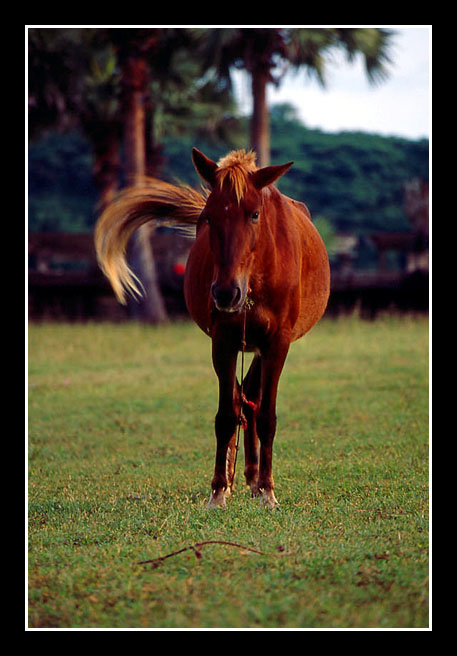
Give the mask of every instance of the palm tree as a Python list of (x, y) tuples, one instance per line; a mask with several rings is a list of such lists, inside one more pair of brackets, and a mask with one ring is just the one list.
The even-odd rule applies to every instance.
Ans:
[(230, 67), (244, 68), (251, 76), (253, 107), (250, 132), (251, 146), (256, 152), (259, 166), (266, 166), (269, 162), (269, 116), (266, 90), (269, 83), (279, 84), (288, 70), (305, 69), (310, 76), (314, 76), (322, 86), (325, 86), (329, 55), (336, 50), (343, 50), (349, 61), (353, 61), (358, 54), (363, 57), (369, 81), (373, 84), (384, 79), (388, 73), (386, 67), (390, 60), (389, 54), (393, 33), (387, 29), (369, 28), (220, 28), (204, 30), (205, 36), (204, 56), (208, 67), (214, 66), (225, 83), (230, 84)]
[[(160, 159), (160, 141), (161, 131), (157, 124), (166, 122), (163, 105), (167, 102), (175, 127), (184, 121), (188, 126), (191, 114), (196, 114), (197, 124), (206, 123), (205, 132), (215, 132), (217, 127), (221, 125), (221, 115), (230, 104), (230, 98), (217, 88), (212, 79), (202, 80), (201, 64), (196, 61), (191, 49), (195, 44), (195, 35), (187, 30), (163, 28), (125, 28), (109, 30), (109, 40), (114, 46), (121, 71), (121, 89), (124, 130), (124, 150), (126, 181), (128, 185), (140, 186), (146, 174), (156, 174), (157, 163)], [(166, 320), (166, 311), (159, 289), (150, 236), (151, 224), (145, 224), (133, 235), (132, 264), (143, 284), (146, 294), (137, 308), (142, 319), (158, 323)], [(208, 115), (218, 118), (208, 124)]]
[[(156, 30), (113, 29), (109, 31), (108, 37), (113, 45), (120, 70), (121, 108), (125, 165), (124, 169), (126, 182), (130, 186), (140, 186), (146, 173), (146, 104), (149, 78), (148, 55), (155, 46), (157, 39)], [(145, 322), (160, 323), (166, 321), (167, 313), (160, 289), (151, 241), (151, 232), (149, 226), (143, 226), (133, 235), (131, 253), (132, 267), (141, 279), (145, 294), (138, 304), (130, 303), (130, 312)]]

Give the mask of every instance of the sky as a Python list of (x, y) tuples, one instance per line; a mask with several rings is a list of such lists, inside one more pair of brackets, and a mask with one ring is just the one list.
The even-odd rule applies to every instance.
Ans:
[[(270, 104), (288, 102), (296, 108), (300, 119), (307, 127), (320, 129), (326, 132), (336, 132), (344, 130), (354, 130), (413, 139), (429, 137), (429, 124), (430, 84), (429, 77), (431, 26), (378, 26), (392, 29), (395, 33), (391, 58), (392, 62), (388, 67), (389, 76), (387, 80), (374, 86), (368, 82), (361, 57), (349, 65), (342, 54), (328, 65), (328, 86), (324, 89), (304, 71), (297, 74), (287, 74), (278, 89), (268, 84), (268, 99)], [(249, 82), (242, 72), (237, 72), (235, 86), (241, 113), (250, 113), (250, 93)]]

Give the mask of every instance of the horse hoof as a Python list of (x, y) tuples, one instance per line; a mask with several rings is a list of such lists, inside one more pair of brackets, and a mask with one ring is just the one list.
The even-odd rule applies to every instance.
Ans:
[(210, 509), (225, 508), (226, 506), (226, 491), (220, 490), (215, 492), (211, 490), (211, 495), (206, 507), (209, 511)]
[(261, 506), (269, 509), (273, 509), (279, 506), (279, 503), (276, 498), (274, 494), (273, 490), (263, 490), (261, 494), (261, 501), (260, 499)]
[(255, 483), (251, 483), (253, 484), (249, 484), (249, 487), (251, 492), (251, 496), (252, 498), (257, 497), (261, 494), (261, 492), (257, 484)]

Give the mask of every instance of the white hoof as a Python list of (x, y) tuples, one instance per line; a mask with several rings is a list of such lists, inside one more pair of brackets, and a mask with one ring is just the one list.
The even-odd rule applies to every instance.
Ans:
[(220, 490), (215, 493), (212, 489), (211, 493), (210, 498), (207, 505), (207, 509), (211, 509), (224, 508), (226, 507), (226, 499), (229, 494), (230, 496), (230, 487), (225, 490)]
[(279, 505), (279, 503), (276, 498), (272, 489), (268, 490), (262, 490), (261, 494), (261, 498), (260, 502), (262, 507), (273, 509)]

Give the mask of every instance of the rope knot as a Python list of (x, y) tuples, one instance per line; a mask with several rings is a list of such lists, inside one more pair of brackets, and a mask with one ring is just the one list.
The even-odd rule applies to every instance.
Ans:
[(243, 392), (242, 397), (242, 403), (249, 406), (253, 411), (254, 413), (257, 412), (258, 408), (258, 406), (255, 402), (248, 400), (244, 394)]

